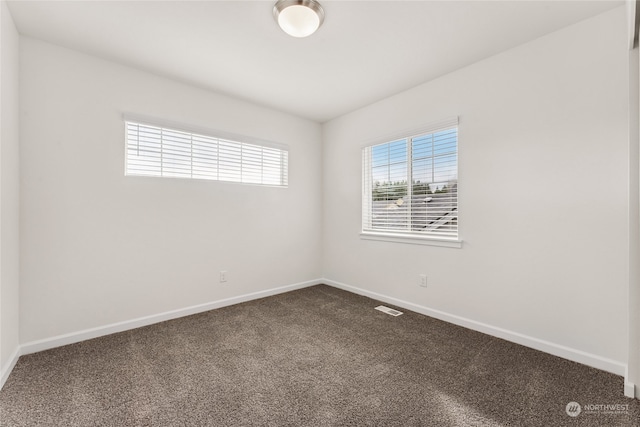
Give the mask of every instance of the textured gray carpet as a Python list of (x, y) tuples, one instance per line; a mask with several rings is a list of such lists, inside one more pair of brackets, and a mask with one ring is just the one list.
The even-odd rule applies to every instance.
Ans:
[[(333, 426), (338, 425), (373, 426), (640, 426), (640, 402), (622, 396), (623, 378), (411, 312), (395, 318), (375, 310), (377, 301), (321, 285), (21, 357), (0, 395), (0, 426)], [(582, 404), (582, 414), (570, 418), (564, 409), (571, 400)], [(627, 405), (614, 410), (588, 405)]]

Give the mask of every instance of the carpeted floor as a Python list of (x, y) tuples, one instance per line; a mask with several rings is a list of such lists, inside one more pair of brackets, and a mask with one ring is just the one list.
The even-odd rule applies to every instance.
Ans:
[[(21, 357), (0, 394), (0, 426), (439, 426), (640, 426), (640, 401), (623, 397), (623, 378), (411, 312), (395, 317), (374, 310), (377, 301), (321, 285)], [(580, 403), (582, 411), (577, 417), (567, 416), (566, 405), (573, 401)]]

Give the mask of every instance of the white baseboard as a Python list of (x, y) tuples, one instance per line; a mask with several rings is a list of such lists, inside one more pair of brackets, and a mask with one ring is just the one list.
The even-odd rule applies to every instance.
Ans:
[(15, 366), (21, 354), (21, 348), (19, 345), (14, 351), (10, 357), (8, 361), (4, 366), (0, 367), (0, 390), (1, 390), (8, 378), (11, 372)]
[[(401, 307), (419, 313), (503, 339), (573, 361), (593, 367), (622, 376), (626, 374), (626, 364), (621, 362), (596, 355), (511, 331), (459, 316), (405, 301), (328, 279), (323, 279), (323, 283), (344, 290)], [(625, 393), (627, 388), (625, 384)]]
[(626, 371), (625, 369), (624, 380), (624, 394), (626, 397), (633, 398), (637, 397), (636, 394), (636, 389), (635, 384), (631, 381), (629, 380), (628, 365)]
[(325, 284), (354, 293), (382, 301), (419, 313), (503, 339), (612, 373), (625, 376), (624, 394), (630, 397), (638, 390), (633, 383), (626, 380), (626, 365), (620, 362), (515, 332), (409, 302), (328, 279), (318, 279), (238, 296), (130, 320), (56, 336), (23, 344), (15, 350), (9, 362), (0, 369), (0, 389), (1, 389), (21, 355), (34, 353), (94, 338), (137, 328), (173, 319), (287, 292), (320, 284)]
[(624, 394), (626, 397), (633, 398), (637, 397), (635, 391), (635, 384), (629, 381), (625, 378), (624, 387)]
[(179, 309), (98, 327), (56, 336), (22, 344), (20, 350), (22, 355), (34, 353), (107, 335), (137, 328), (215, 309), (279, 294), (320, 284), (322, 280), (312, 280), (238, 296)]

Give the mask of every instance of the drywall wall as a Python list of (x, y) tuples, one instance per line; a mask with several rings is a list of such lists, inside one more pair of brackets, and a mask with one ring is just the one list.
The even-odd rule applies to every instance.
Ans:
[[(625, 394), (629, 396), (633, 393), (636, 397), (640, 397), (640, 56), (638, 46), (629, 51), (629, 229), (629, 280), (628, 303), (629, 310), (628, 361), (628, 373), (625, 386)], [(634, 24), (635, 22), (635, 8), (633, 9)]]
[[(320, 277), (321, 169), (321, 125), (29, 38), (22, 38), (20, 51), (22, 220), (21, 299), (21, 343), (27, 343), (52, 337), (301, 282)], [(207, 181), (124, 176), (124, 112), (289, 145), (289, 188), (276, 188)], [(228, 283), (219, 283), (219, 271), (228, 271)]]
[(18, 90), (19, 68), (19, 36), (5, 2), (3, 0), (0, 4), (0, 206), (0, 386), (15, 362), (19, 343), (19, 196), (19, 94)]
[[(620, 7), (447, 75), (327, 123), (323, 126), (324, 234), (323, 260), (325, 277), (344, 284), (503, 329), (525, 337), (592, 355), (622, 367), (627, 364), (628, 270), (628, 79), (625, 9)], [(460, 117), (459, 134), (459, 222), (463, 249), (361, 240), (361, 148), (369, 141), (456, 115)], [(417, 286), (418, 273), (428, 274), (428, 289)]]

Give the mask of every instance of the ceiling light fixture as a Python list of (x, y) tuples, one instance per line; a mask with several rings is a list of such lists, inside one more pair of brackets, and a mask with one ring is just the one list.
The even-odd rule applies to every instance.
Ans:
[(312, 34), (322, 25), (324, 18), (324, 10), (318, 1), (314, 0), (279, 0), (274, 6), (273, 13), (276, 20), (283, 31), (294, 37), (306, 37)]

